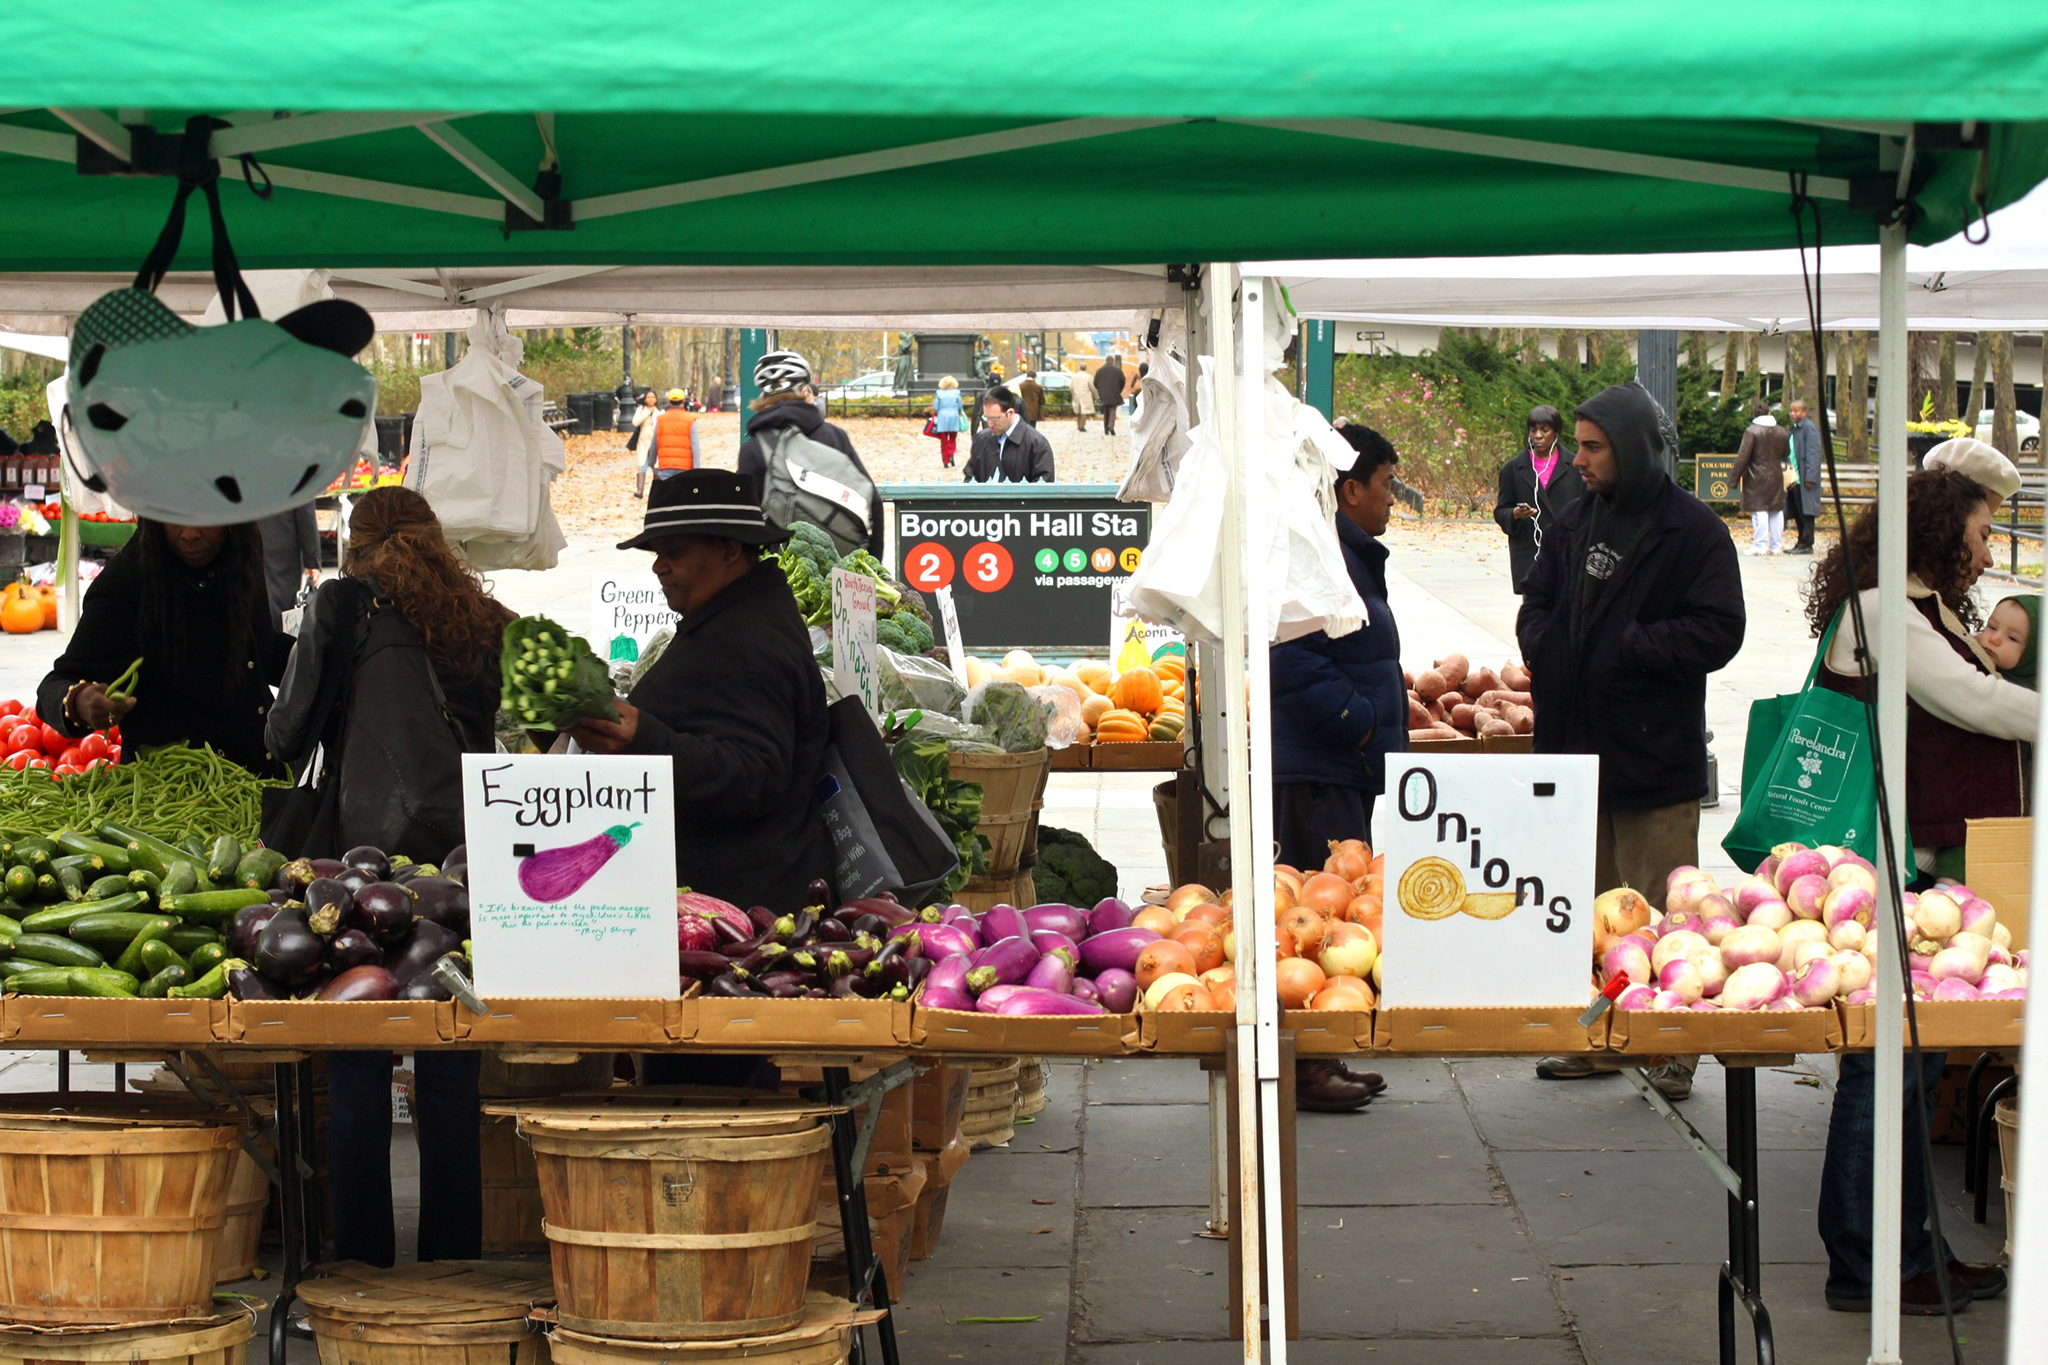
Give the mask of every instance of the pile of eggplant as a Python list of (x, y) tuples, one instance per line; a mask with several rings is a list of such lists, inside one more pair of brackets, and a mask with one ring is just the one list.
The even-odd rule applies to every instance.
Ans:
[(246, 964), (229, 973), (228, 992), (241, 1000), (432, 1001), (452, 999), (449, 981), (464, 983), (470, 925), (465, 846), (458, 845), (436, 867), (362, 845), (336, 859), (297, 859), (279, 866), (266, 902), (247, 906), (236, 914), (225, 933), (228, 956)]
[(917, 922), (920, 914), (885, 896), (853, 901), (828, 914), (829, 888), (821, 880), (809, 886), (813, 907), (782, 915), (761, 906), (746, 910), (688, 889), (677, 893), (679, 964), (686, 997), (700, 993), (715, 997), (805, 999), (849, 998), (908, 1001), (932, 967), (915, 936), (900, 932)]
[(999, 904), (978, 915), (957, 904), (921, 914), (938, 916), (938, 923), (918, 923), (900, 931), (919, 937), (925, 957), (933, 961), (918, 1002), (927, 1008), (1009, 1015), (1089, 1015), (1130, 1012), (1137, 1005), (1139, 956), (1161, 937), (1155, 930), (1134, 925), (1132, 908), (1117, 898), (1106, 898), (1088, 912), (1066, 904), (1045, 903), (1024, 909)]

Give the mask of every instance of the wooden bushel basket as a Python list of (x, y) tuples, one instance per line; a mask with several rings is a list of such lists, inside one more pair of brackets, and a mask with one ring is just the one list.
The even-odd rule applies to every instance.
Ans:
[(739, 1365), (843, 1365), (849, 1355), (854, 1323), (874, 1320), (881, 1315), (871, 1310), (857, 1310), (843, 1300), (817, 1293), (810, 1294), (796, 1324), (780, 1332), (706, 1341), (696, 1340), (653, 1341), (612, 1339), (558, 1327), (551, 1335), (554, 1365)]
[[(0, 1319), (41, 1324), (119, 1324), (212, 1316), (215, 1273), (233, 1165), (240, 1153), (241, 1129), (236, 1115), (128, 1099), (118, 1104), (81, 1100), (79, 1113), (0, 1113)], [(69, 1097), (43, 1097), (61, 1104)]]
[(94, 1330), (75, 1330), (49, 1334), (0, 1329), (0, 1361), (8, 1365), (42, 1365), (46, 1362), (159, 1362), (163, 1365), (243, 1365), (254, 1330), (254, 1312), (239, 1311), (205, 1321)]
[(801, 1319), (813, 1240), (816, 1190), (828, 1162), (831, 1137), (825, 1107), (759, 1091), (647, 1088), (517, 1106), (520, 1133), (532, 1146), (538, 1169), (562, 1326), (589, 1336), (672, 1341), (777, 1333)]
[(1035, 850), (1036, 812), (1040, 809), (1049, 771), (1049, 751), (1041, 749), (1019, 754), (985, 754), (951, 753), (948, 757), (950, 775), (956, 780), (981, 783), (984, 798), (976, 831), (989, 841), (989, 874), (999, 876), (1017, 870), (1024, 855)]
[(552, 1286), (536, 1265), (508, 1262), (455, 1262), (451, 1260), (379, 1269), (351, 1262), (330, 1266), (325, 1277), (302, 1282), (297, 1293), (308, 1309), (321, 1365), (546, 1365), (546, 1341), (528, 1315), (533, 1307), (553, 1302)]

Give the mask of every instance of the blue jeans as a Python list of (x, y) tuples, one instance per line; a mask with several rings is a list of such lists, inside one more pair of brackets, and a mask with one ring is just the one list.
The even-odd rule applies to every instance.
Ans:
[[(1874, 1180), (1875, 1060), (1870, 1053), (1843, 1054), (1827, 1140), (1817, 1211), (1819, 1232), (1829, 1256), (1828, 1295), (1864, 1299), (1872, 1293), (1872, 1245), (1874, 1214)], [(1909, 1058), (1904, 1080), (1904, 1156), (1902, 1174), (1902, 1239), (1901, 1280), (1909, 1280), (1936, 1268), (1932, 1240), (1926, 1227), (1929, 1197), (1920, 1150), (1926, 1117), (1917, 1102)], [(1945, 1053), (1922, 1053), (1925, 1092), (1931, 1097), (1945, 1065)], [(1947, 1246), (1943, 1246), (1943, 1261), (1951, 1259)]]

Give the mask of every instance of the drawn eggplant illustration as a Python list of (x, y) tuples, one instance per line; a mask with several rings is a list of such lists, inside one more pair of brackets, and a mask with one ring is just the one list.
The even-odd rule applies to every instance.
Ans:
[(593, 837), (572, 845), (537, 851), (521, 859), (518, 871), (519, 884), (529, 897), (541, 903), (557, 902), (572, 896), (603, 868), (612, 857), (630, 841), (632, 831), (640, 822), (629, 825), (616, 825)]

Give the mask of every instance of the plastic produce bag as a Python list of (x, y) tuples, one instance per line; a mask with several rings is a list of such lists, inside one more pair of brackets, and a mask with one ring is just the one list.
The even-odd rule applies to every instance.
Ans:
[(1063, 685), (1050, 684), (1026, 689), (1029, 694), (1047, 709), (1046, 748), (1057, 750), (1068, 747), (1085, 736), (1088, 728), (1082, 718), (1080, 698), (1069, 688)]
[(1045, 704), (1033, 696), (1020, 684), (1005, 679), (994, 679), (969, 692), (962, 709), (961, 718), (971, 724), (985, 726), (991, 733), (991, 740), (1007, 753), (1022, 753), (1045, 747), (1047, 739), (1048, 716)]
[(1170, 312), (1160, 322), (1158, 345), (1145, 349), (1146, 372), (1140, 382), (1139, 408), (1131, 428), (1132, 464), (1117, 497), (1124, 501), (1166, 502), (1170, 499), (1184, 457), (1191, 445), (1186, 424), (1185, 397), (1185, 329), (1179, 312)]
[(921, 656), (906, 656), (883, 646), (877, 646), (877, 654), (881, 704), (885, 710), (922, 710), (928, 715), (937, 714), (958, 717), (967, 694), (948, 667)]

